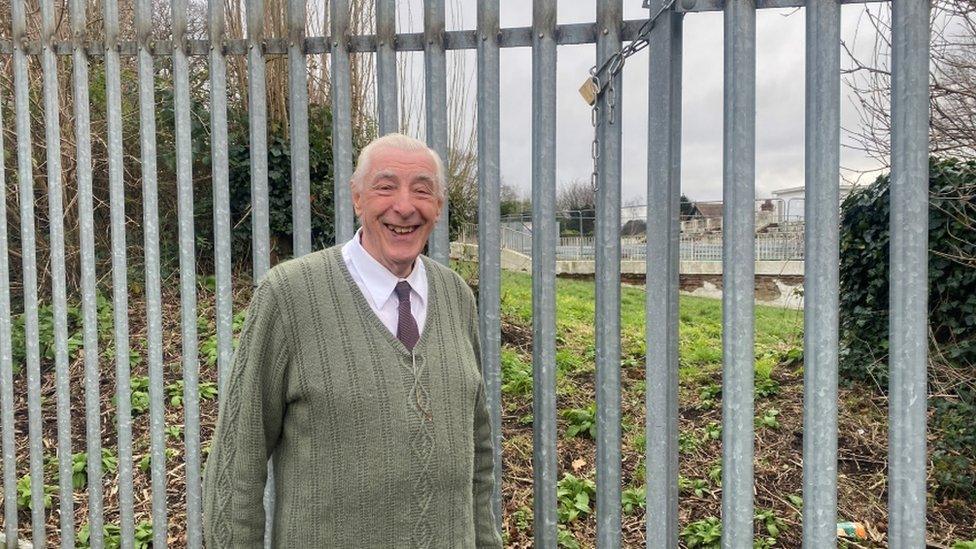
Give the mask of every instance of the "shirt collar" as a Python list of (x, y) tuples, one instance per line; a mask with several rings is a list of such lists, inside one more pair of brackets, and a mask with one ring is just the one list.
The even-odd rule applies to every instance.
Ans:
[(361, 243), (361, 227), (346, 246), (351, 260), (355, 266), (372, 298), (374, 303), (380, 306), (393, 295), (396, 284), (402, 280), (406, 280), (415, 294), (420, 298), (422, 304), (426, 304), (427, 296), (427, 280), (424, 263), (419, 257), (415, 260), (414, 267), (409, 275), (404, 279), (397, 277), (365, 250)]

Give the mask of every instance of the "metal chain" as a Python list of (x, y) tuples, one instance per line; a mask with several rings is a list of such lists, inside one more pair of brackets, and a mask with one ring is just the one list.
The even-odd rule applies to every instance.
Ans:
[[(649, 45), (650, 32), (662, 14), (672, 9), (676, 0), (667, 0), (655, 14), (642, 24), (634, 40), (610, 56), (599, 66), (594, 65), (589, 71), (590, 75), (581, 92), (592, 107), (591, 114), (591, 124), (593, 128), (593, 140), (591, 144), (591, 155), (593, 162), (593, 170), (591, 176), (591, 186), (595, 195), (598, 190), (598, 160), (600, 156), (600, 146), (597, 131), (597, 122), (600, 97), (605, 95), (608, 112), (608, 123), (613, 126), (615, 118), (615, 88), (613, 82), (616, 77), (622, 70), (627, 58), (644, 49)], [(588, 93), (584, 93), (585, 88)]]

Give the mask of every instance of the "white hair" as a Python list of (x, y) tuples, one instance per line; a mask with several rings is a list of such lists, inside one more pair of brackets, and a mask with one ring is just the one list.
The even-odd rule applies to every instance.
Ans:
[(446, 188), (445, 168), (441, 159), (437, 152), (430, 148), (422, 141), (400, 133), (390, 133), (373, 140), (362, 149), (359, 155), (357, 164), (350, 183), (354, 191), (361, 191), (365, 178), (369, 171), (373, 153), (379, 149), (390, 148), (402, 151), (428, 151), (436, 166), (434, 193), (442, 200), (445, 198)]

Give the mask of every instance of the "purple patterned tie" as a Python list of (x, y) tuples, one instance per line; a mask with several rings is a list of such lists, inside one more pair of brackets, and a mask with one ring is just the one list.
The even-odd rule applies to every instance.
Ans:
[(416, 321), (411, 312), (410, 297), (410, 293), (411, 287), (407, 281), (401, 281), (396, 284), (395, 291), (399, 299), (398, 311), (397, 338), (405, 345), (408, 350), (412, 350), (419, 339), (419, 331)]

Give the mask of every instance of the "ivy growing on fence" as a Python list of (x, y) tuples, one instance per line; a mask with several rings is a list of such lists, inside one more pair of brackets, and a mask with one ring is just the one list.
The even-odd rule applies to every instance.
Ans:
[[(930, 453), (934, 492), (941, 497), (954, 497), (976, 501), (976, 418), (976, 162), (931, 158), (929, 169), (929, 218), (928, 291), (930, 361), (929, 380), (937, 396), (931, 397), (929, 427), (934, 435)], [(885, 392), (888, 386), (889, 258), (890, 176), (886, 173), (869, 186), (851, 194), (843, 203), (840, 240), (840, 374), (847, 380), (867, 381)]]
[[(840, 242), (840, 288), (841, 372), (846, 378), (872, 381), (885, 389), (888, 381), (889, 252), (890, 178), (886, 173), (868, 187), (854, 192), (843, 201)], [(972, 367), (976, 362), (976, 162), (933, 158), (930, 162), (929, 249), (929, 297), (930, 332), (938, 354), (954, 365)]]

